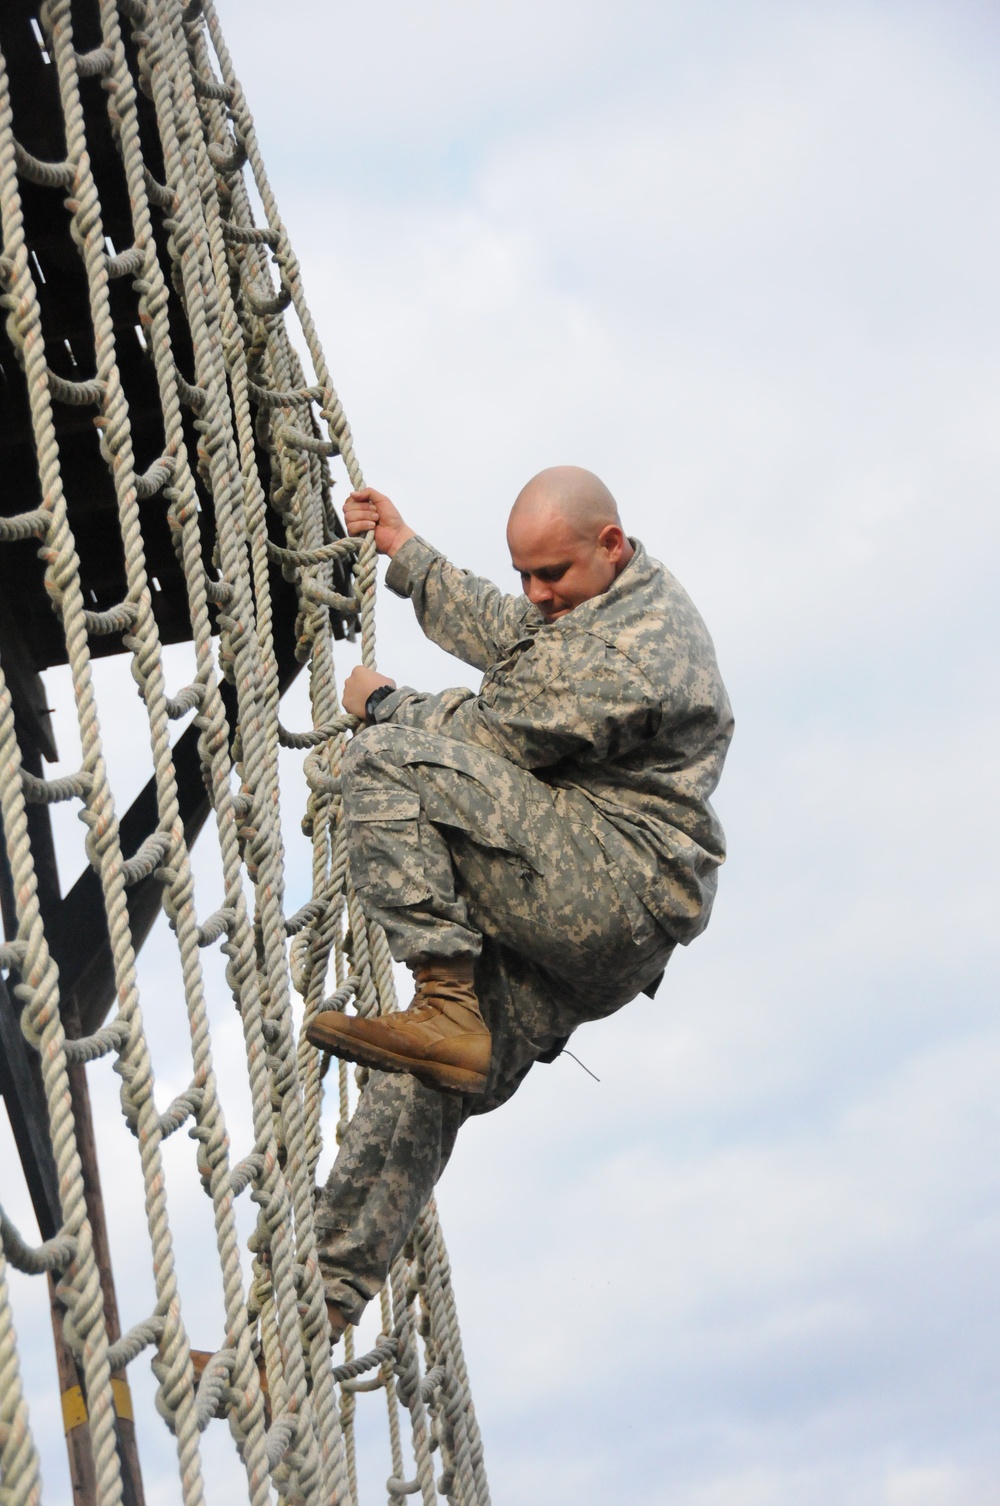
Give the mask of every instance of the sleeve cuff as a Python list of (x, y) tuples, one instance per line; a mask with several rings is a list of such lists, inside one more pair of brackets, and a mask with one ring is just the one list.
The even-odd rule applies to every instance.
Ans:
[(395, 594), (402, 597), (409, 597), (417, 585), (422, 582), (433, 563), (441, 557), (440, 552), (418, 535), (414, 535), (402, 545), (390, 561), (385, 579), (386, 586)]
[(391, 721), (395, 710), (407, 699), (418, 693), (411, 687), (405, 686), (396, 689), (388, 696), (381, 700), (375, 708), (374, 724)]

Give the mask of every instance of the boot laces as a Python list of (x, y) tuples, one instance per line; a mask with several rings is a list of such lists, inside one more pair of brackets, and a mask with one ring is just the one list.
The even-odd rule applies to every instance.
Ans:
[(401, 1015), (395, 1016), (415, 1023), (419, 1023), (439, 1015), (441, 1010), (439, 1005), (435, 1000), (424, 1000), (416, 1001)]

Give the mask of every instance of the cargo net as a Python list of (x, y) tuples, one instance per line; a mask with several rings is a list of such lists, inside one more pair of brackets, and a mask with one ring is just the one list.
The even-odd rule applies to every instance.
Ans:
[[(137, 1495), (124, 1467), (119, 1422), (128, 1414), (126, 1372), (144, 1356), (156, 1376), (156, 1409), (175, 1439), (184, 1506), (206, 1499), (201, 1435), (221, 1413), (237, 1444), (227, 1502), (237, 1498), (241, 1462), (249, 1498), (356, 1506), (355, 1408), (388, 1404), (389, 1496), (483, 1506), (489, 1499), (444, 1246), (433, 1204), (423, 1210), (380, 1298), (381, 1331), (369, 1352), (331, 1351), (313, 1226), (324, 1086), (336, 1088), (340, 1131), (364, 1075), (331, 1070), (295, 1022), (350, 1003), (364, 1015), (395, 1008), (391, 961), (383, 933), (366, 921), (349, 883), (339, 793), (340, 758), (354, 721), (340, 711), (334, 667), (333, 636), (360, 629), (363, 662), (374, 664), (374, 538), (346, 539), (331, 503), (330, 458), (339, 456), (354, 487), (363, 480), (213, 5), (164, 0), (54, 0), (36, 13), (37, 40), (59, 94), (55, 158), (38, 155), (17, 138), (15, 59), (0, 59), (0, 283), (9, 339), (21, 368), (37, 469), (33, 504), (0, 518), (0, 550), (28, 549), (43, 562), (45, 613), (58, 624), (76, 709), (83, 758), (76, 773), (46, 780), (20, 747), (9, 654), (0, 682), (0, 799), (15, 916), (0, 958), (44, 1104), (58, 1187), (59, 1227), (38, 1242), (0, 1209), (0, 1492), (5, 1506), (42, 1500), (41, 1470), (15, 1340), (8, 1267), (51, 1280), (79, 1380), (75, 1425), (89, 1433), (93, 1497), (104, 1506)], [(148, 1262), (155, 1285), (155, 1309), (122, 1334), (110, 1320), (79, 1143), (73, 1078), (102, 1056), (112, 1059), (141, 1167), (149, 1248), (137, 1200), (130, 1263)], [(106, 919), (114, 976), (114, 1012), (75, 1038), (61, 1011), (60, 972), (43, 919), (31, 811), (75, 802)], [(213, 1340), (225, 1340), (196, 1381), (184, 1311), (168, 1214), (163, 1141), (185, 1127), (196, 1143), (199, 1178), (213, 1210), (224, 1305)], [(130, 892), (153, 879), (176, 942), (191, 1045), (190, 1084), (160, 1107), (138, 993)], [(155, 774), (155, 821), (137, 849), (125, 850), (102, 748), (92, 661), (115, 633), (139, 689)], [(89, 371), (59, 365), (46, 338), (40, 266), (26, 228), (25, 201), (44, 193), (61, 205), (87, 285)], [(126, 588), (121, 599), (97, 609), (83, 587), (64, 434), (97, 428)], [(221, 947), (241, 1026), (252, 1110), (252, 1141), (231, 1150), (213, 1061), (203, 949)], [(190, 717), (221, 861), (223, 904), (200, 914), (181, 812), (172, 726)], [(158, 507), (182, 573), (195, 673), (184, 687), (168, 690), (145, 529)], [(304, 825), (312, 851), (311, 898), (293, 914), (285, 914), (278, 749), (300, 750), (309, 794)], [(289, 731), (281, 722), (274, 579), (293, 588), (292, 656), (308, 673), (312, 728)], [(131, 243), (115, 248), (106, 235), (96, 146), (87, 137), (95, 96), (109, 121), (118, 196), (131, 218)], [(139, 340), (154, 381), (162, 445), (145, 467), (123, 371)], [(113, 303), (119, 287), (132, 288), (140, 328), (124, 327)], [(258, 1210), (249, 1248), (238, 1237), (238, 1201), (251, 1198)], [(292, 313), (314, 378), (310, 384), (285, 324)]]

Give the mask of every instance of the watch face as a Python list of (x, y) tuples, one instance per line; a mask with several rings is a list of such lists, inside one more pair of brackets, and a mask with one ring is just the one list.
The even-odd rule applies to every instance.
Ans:
[(372, 719), (378, 706), (388, 695), (392, 693), (392, 687), (386, 686), (380, 686), (373, 691), (368, 698), (365, 704), (365, 714), (366, 720)]

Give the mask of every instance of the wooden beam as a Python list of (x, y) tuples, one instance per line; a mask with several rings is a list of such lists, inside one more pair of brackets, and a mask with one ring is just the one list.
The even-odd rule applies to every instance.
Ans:
[[(46, 933), (50, 948), (59, 965), (63, 998), (74, 1003), (84, 1035), (95, 1032), (103, 1023), (115, 999), (114, 968), (100, 879), (90, 867), (81, 874), (52, 917), (46, 917)], [(180, 814), (188, 847), (193, 845), (212, 809), (203, 778), (198, 743), (200, 732), (194, 725), (184, 732), (172, 749)], [(127, 903), (133, 947), (138, 954), (162, 908), (162, 882), (152, 875), (127, 890)], [(156, 828), (158, 817), (155, 779), (150, 779), (119, 823), (123, 853), (130, 856)], [(278, 653), (279, 693), (283, 695), (303, 667), (294, 658), (294, 638), (285, 622), (279, 641), (286, 646)], [(235, 694), (229, 685), (221, 687), (230, 726), (235, 725)]]
[(36, 672), (29, 644), (5, 602), (0, 597), (0, 660), (13, 705), (15, 717), (41, 751), (47, 761), (56, 762), (59, 756), (55, 741), (46, 689), (41, 676)]
[(62, 1222), (58, 1186), (58, 1177), (49, 1137), (47, 1108), (41, 1084), (37, 1056), (31, 1053), (21, 1031), (18, 1011), (4, 981), (0, 977), (0, 1091), (4, 1099), (39, 1229), (43, 1239), (52, 1238), (58, 1231)]
[[(80, 876), (45, 927), (49, 945), (60, 969), (62, 996), (67, 1006), (72, 1005), (78, 1014), (83, 1035), (100, 1028), (114, 1000), (116, 990), (114, 968), (102, 888), (98, 875), (89, 866)], [(197, 727), (189, 727), (173, 748), (180, 811), (187, 843), (192, 845), (212, 809), (201, 773)], [(127, 903), (133, 946), (137, 954), (161, 911), (162, 882), (152, 874), (127, 890)], [(155, 780), (150, 779), (119, 823), (123, 853), (130, 856), (156, 827), (158, 818)]]
[[(49, 805), (28, 803), (25, 808), (39, 906), (46, 932), (60, 910), (61, 892)], [(23, 724), (15, 710), (15, 730), (20, 749), (23, 768), (38, 778), (43, 778), (42, 750), (34, 739), (30, 725)]]
[[(63, 1406), (63, 1415), (73, 1506), (97, 1506), (96, 1470), (83, 1394), (83, 1376), (65, 1339), (64, 1328), (65, 1308), (57, 1297), (55, 1278), (50, 1274), (48, 1278), (50, 1310), (60, 1394)], [(72, 1408), (72, 1404), (78, 1394), (83, 1407)]]
[[(47, 1108), (38, 1057), (28, 1046), (20, 1027), (20, 1011), (3, 980), (0, 976), (0, 1087), (23, 1168), (37, 1223), (43, 1239), (53, 1237), (61, 1225), (58, 1177), (50, 1141)], [(0, 908), (6, 939), (15, 938), (18, 929), (13, 880), (8, 860), (2, 822), (0, 822)]]
[[(69, 1065), (68, 1073), (77, 1151), (81, 1162), (88, 1219), (90, 1225), (95, 1259), (101, 1284), (107, 1336), (112, 1345), (121, 1335), (120, 1318), (113, 1276), (110, 1244), (104, 1208), (86, 1068), (82, 1065)], [(126, 1370), (122, 1368), (111, 1372), (116, 1398), (116, 1428), (123, 1489), (123, 1506), (144, 1506), (144, 1493)], [(74, 1039), (81, 1034), (79, 1018), (72, 1004), (62, 1001), (61, 1011), (67, 1038)], [(128, 1407), (122, 1405), (122, 1398), (128, 1398)]]

